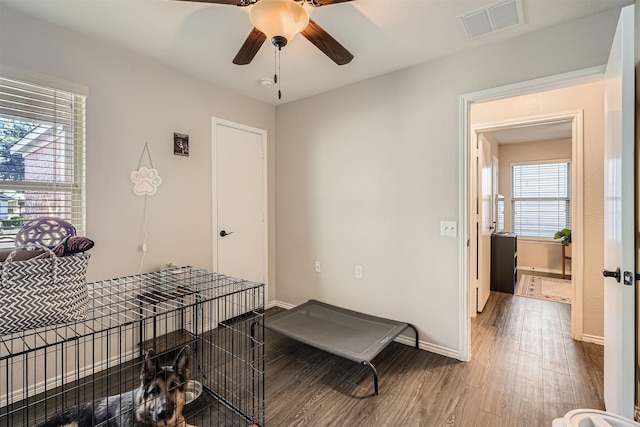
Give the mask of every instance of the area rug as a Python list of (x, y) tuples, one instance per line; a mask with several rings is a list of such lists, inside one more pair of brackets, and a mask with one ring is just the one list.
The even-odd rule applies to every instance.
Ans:
[(554, 278), (529, 275), (523, 274), (518, 285), (517, 295), (545, 300), (571, 304), (572, 292), (572, 284), (570, 280), (566, 280)]

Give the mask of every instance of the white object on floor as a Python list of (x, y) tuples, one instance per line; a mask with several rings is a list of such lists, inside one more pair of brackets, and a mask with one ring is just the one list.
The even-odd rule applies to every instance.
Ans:
[(562, 418), (555, 419), (552, 423), (552, 427), (640, 427), (640, 423), (621, 416), (603, 411), (592, 409), (577, 409), (569, 412)]

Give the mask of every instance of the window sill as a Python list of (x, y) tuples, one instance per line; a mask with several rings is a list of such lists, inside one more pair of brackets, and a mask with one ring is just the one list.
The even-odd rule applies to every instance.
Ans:
[(518, 236), (518, 242), (530, 243), (531, 244), (552, 245), (561, 245), (561, 242), (558, 240), (541, 238), (529, 237), (522, 237)]

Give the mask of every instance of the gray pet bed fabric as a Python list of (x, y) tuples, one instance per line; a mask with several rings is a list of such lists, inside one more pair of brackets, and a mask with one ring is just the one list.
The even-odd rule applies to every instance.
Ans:
[(374, 375), (375, 394), (378, 395), (377, 373), (371, 362), (378, 354), (407, 328), (413, 329), (416, 337), (416, 348), (418, 348), (418, 333), (415, 327), (408, 323), (377, 317), (327, 304), (314, 300), (309, 301), (292, 309), (264, 318), (264, 327), (319, 349), (362, 364), (371, 368)]

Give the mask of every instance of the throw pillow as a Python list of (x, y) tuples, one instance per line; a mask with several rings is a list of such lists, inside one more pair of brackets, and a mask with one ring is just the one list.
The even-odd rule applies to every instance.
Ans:
[[(51, 249), (57, 257), (68, 256), (88, 251), (94, 246), (94, 242), (90, 239), (80, 236), (69, 236), (53, 248)], [(38, 256), (39, 259), (48, 258), (50, 257), (50, 253), (46, 252)]]

